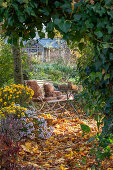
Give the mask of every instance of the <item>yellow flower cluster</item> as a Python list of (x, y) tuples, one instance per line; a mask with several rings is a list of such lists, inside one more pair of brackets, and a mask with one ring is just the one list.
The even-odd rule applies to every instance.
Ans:
[(28, 99), (31, 99), (34, 94), (34, 91), (31, 89), (30, 89), (26, 86), (19, 84), (18, 85), (14, 84), (13, 85), (7, 86), (4, 88), (0, 88), (0, 106), (4, 107), (9, 105), (12, 101), (17, 101), (18, 104), (19, 99), (22, 103), (22, 101), (28, 103), (26, 102), (30, 100)]
[(14, 114), (18, 116), (18, 117), (25, 116), (25, 113), (23, 112), (27, 111), (27, 109), (23, 107), (13, 105), (15, 104), (13, 102), (10, 106), (1, 108), (0, 113), (0, 118), (3, 117), (4, 117), (9, 114)]

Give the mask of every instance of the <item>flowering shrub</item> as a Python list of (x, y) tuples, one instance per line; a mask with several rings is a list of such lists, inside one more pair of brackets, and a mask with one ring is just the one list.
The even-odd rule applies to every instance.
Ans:
[[(30, 136), (31, 139), (35, 137), (40, 138), (46, 139), (50, 137), (51, 136), (53, 132), (53, 128), (51, 127), (48, 128), (47, 125), (47, 123), (45, 119), (43, 118), (39, 118), (36, 116), (36, 112), (34, 108), (31, 106), (29, 107), (31, 108), (25, 111), (25, 115), (24, 117), (23, 115), (23, 119), (25, 120), (25, 116), (26, 116), (27, 117), (30, 119), (27, 119), (25, 126), (27, 127), (31, 127), (32, 128), (27, 131), (27, 135), (31, 135)], [(31, 133), (32, 130), (34, 134)]]
[(15, 105), (13, 102), (10, 106), (1, 108), (0, 113), (0, 117), (6, 117), (8, 115), (14, 115), (14, 118), (22, 118), (20, 117), (25, 116), (25, 111), (27, 111), (27, 109), (23, 107), (22, 107), (18, 104)]
[(40, 119), (41, 118), (37, 118), (36, 121), (36, 125), (34, 126), (37, 126), (35, 133), (36, 136), (41, 138), (44, 139), (50, 138), (51, 134), (52, 136), (53, 130), (54, 130), (52, 126), (51, 125), (48, 129), (47, 124), (47, 123), (44, 118)]
[(27, 106), (27, 102), (28, 104), (29, 102), (32, 97), (34, 93), (32, 89), (30, 89), (26, 86), (19, 84), (18, 85), (14, 84), (13, 85), (7, 86), (4, 88), (0, 88), (0, 107), (4, 107), (12, 105), (10, 104), (13, 103), (17, 103), (21, 105), (22, 106)]
[(52, 127), (47, 128), (47, 123), (43, 117), (43, 119), (35, 118), (34, 119), (34, 115), (36, 115), (35, 110), (31, 105), (28, 109), (23, 107), (22, 106), (21, 108), (19, 104), (15, 104), (17, 105), (12, 105), (8, 107), (5, 107), (0, 110), (1, 120), (0, 133), (4, 134), (7, 137), (13, 140), (13, 141), (24, 140), (24, 136), (25, 137), (32, 139), (36, 137), (40, 137), (45, 139), (50, 137), (51, 136), (53, 131)]
[(1, 121), (0, 132), (3, 134), (5, 134), (5, 136), (13, 140), (13, 141), (18, 140), (19, 140), (23, 137), (25, 136), (29, 137), (33, 137), (33, 133), (32, 132), (34, 129), (33, 124), (28, 118), (30, 117), (29, 113), (31, 113), (31, 110), (29, 110), (23, 107), (19, 107), (21, 106), (18, 104), (16, 105), (11, 105), (8, 107), (1, 108), (0, 113), (1, 117)]

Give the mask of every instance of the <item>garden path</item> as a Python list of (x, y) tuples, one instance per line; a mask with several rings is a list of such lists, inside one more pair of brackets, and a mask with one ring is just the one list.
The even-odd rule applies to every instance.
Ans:
[[(54, 128), (54, 132), (52, 136), (49, 139), (45, 140), (37, 140), (37, 139), (30, 141), (32, 140), (28, 140), (26, 141), (21, 143), (22, 148), (23, 148), (19, 155), (20, 162), (25, 166), (26, 165), (32, 166), (35, 168), (33, 169), (42, 170), (87, 170), (85, 169), (90, 170), (92, 166), (97, 165), (97, 163), (95, 159), (95, 155), (93, 153), (93, 149), (91, 149), (93, 145), (96, 141), (93, 141), (90, 143), (87, 142), (92, 136), (97, 134), (98, 130), (97, 129), (96, 123), (93, 119), (85, 118), (81, 118), (81, 120), (77, 118), (76, 117), (75, 113), (74, 112), (70, 114), (69, 113), (65, 113), (59, 117), (56, 118), (57, 114), (57, 113), (53, 115), (49, 118), (47, 119), (53, 120), (48, 122), (48, 126), (53, 126)], [(107, 160), (102, 161), (101, 169), (113, 168), (113, 156), (111, 156), (110, 160), (105, 159)], [(91, 132), (87, 133), (83, 136), (81, 135), (83, 134), (81, 129), (80, 124), (84, 124), (84, 123), (90, 126)], [(78, 112), (80, 113), (82, 112), (79, 108)]]

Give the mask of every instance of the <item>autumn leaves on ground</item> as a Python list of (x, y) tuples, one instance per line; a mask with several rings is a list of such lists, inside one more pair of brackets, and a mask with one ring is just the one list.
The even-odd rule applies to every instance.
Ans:
[[(30, 106), (29, 101), (33, 95), (33, 91), (27, 87), (22, 85), (14, 85), (16, 84), (0, 89), (0, 127), (0, 164), (2, 169), (8, 169), (14, 170), (19, 169), (26, 170), (30, 169), (45, 170), (76, 170), (74, 169), (81, 170), (95, 169), (98, 163), (97, 161), (96, 152), (98, 144), (98, 140), (99, 139), (95, 138), (97, 133), (101, 132), (101, 126), (98, 132), (96, 121), (95, 122), (93, 118), (86, 116), (81, 107), (74, 103), (74, 108), (76, 105), (76, 110), (69, 105), (67, 107), (63, 112), (59, 110), (52, 112), (45, 113), (45, 109), (42, 113), (38, 111), (36, 105)], [(99, 168), (102, 169), (113, 170), (113, 154), (112, 152), (109, 159), (105, 158), (101, 163)], [(112, 145), (108, 146), (112, 148)]]
[[(86, 169), (90, 169), (96, 165), (97, 165), (97, 163), (95, 159), (95, 152), (94, 154), (95, 149), (93, 145), (95, 143), (96, 145), (96, 140), (93, 141), (88, 143), (88, 141), (92, 136), (96, 135), (98, 130), (97, 129), (96, 122), (93, 121), (95, 120), (89, 119), (79, 120), (76, 116), (76, 114), (74, 113), (70, 115), (65, 113), (63, 119), (63, 117), (59, 119), (54, 119), (54, 116), (49, 114), (50, 119), (49, 117), (47, 120), (48, 122), (48, 126), (53, 126), (54, 130), (53, 134), (52, 135), (49, 139), (45, 140), (27, 140), (21, 143), (22, 150), (19, 153), (19, 162), (24, 165), (33, 165), (38, 170), (38, 169), (49, 170), (49, 169), (56, 170), (63, 170)], [(107, 160), (102, 161), (101, 169), (105, 169), (110, 169), (109, 170), (113, 168), (113, 164), (112, 160), (113, 158), (111, 155), (110, 160), (105, 159)], [(91, 132), (87, 133), (83, 136), (83, 133), (81, 129), (80, 124), (84, 124), (84, 123), (90, 126)]]

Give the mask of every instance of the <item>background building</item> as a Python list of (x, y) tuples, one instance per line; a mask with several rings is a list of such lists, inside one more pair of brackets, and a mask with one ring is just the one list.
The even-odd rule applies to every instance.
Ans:
[(22, 50), (28, 53), (28, 55), (29, 55), (36, 58), (37, 60), (45, 62), (57, 60), (59, 59), (68, 60), (71, 56), (70, 50), (68, 46), (67, 45), (66, 41), (58, 39), (49, 39), (45, 38), (43, 39), (37, 39), (29, 40), (26, 44), (25, 42), (25, 46)]

